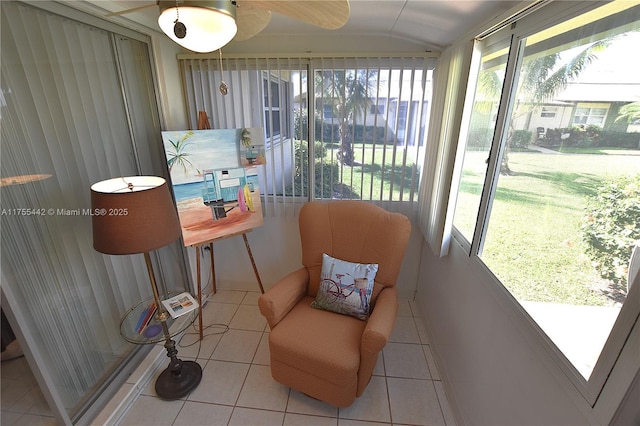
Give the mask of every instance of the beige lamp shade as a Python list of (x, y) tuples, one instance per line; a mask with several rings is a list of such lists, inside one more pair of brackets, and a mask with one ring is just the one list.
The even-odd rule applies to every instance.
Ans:
[(94, 250), (107, 254), (122, 255), (148, 252), (169, 244), (180, 237), (181, 231), (177, 211), (173, 203), (168, 185), (163, 178), (152, 176), (133, 176), (116, 178), (98, 182), (91, 186), (91, 197)]

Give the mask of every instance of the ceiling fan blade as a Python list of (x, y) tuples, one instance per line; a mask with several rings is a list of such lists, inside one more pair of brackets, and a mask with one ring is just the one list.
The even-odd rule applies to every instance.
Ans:
[(251, 7), (269, 10), (322, 28), (331, 30), (341, 28), (348, 20), (350, 11), (349, 0), (332, 0), (328, 1), (312, 0), (297, 1), (287, 0), (250, 0), (237, 3), (244, 4), (250, 3)]
[(153, 3), (149, 4), (119, 11), (106, 14), (105, 17), (119, 16), (137, 11), (146, 9), (152, 7), (157, 6), (157, 3)]
[(261, 32), (269, 23), (271, 19), (271, 12), (268, 10), (249, 7), (247, 3), (243, 3), (236, 8), (236, 21), (238, 30), (233, 40), (236, 41), (242, 41), (250, 38)]

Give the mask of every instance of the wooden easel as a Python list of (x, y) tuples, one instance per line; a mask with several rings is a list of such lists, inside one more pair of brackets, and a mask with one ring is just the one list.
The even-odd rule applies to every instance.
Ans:
[[(214, 253), (213, 242), (236, 236), (241, 234), (243, 238), (247, 252), (249, 256), (261, 293), (265, 292), (261, 280), (246, 234), (253, 229), (245, 229), (239, 232), (228, 233), (206, 241), (198, 241), (190, 244), (190, 246), (195, 248), (196, 254), (197, 282), (197, 296), (199, 305), (199, 336), (201, 341), (203, 337), (202, 302), (203, 297), (202, 292), (201, 251), (202, 247), (208, 246), (210, 253), (210, 259), (212, 282), (212, 293), (215, 294), (217, 290), (216, 286)], [(211, 128), (206, 111), (198, 111), (198, 130), (207, 130)]]
[(209, 246), (212, 283), (212, 294), (215, 294), (217, 290), (216, 285), (214, 255), (213, 242), (233, 237), (241, 234), (243, 238), (247, 252), (249, 256), (258, 285), (261, 293), (264, 293), (264, 289), (246, 234), (248, 232), (252, 232), (250, 230), (239, 233), (231, 234), (220, 237), (210, 241), (202, 242), (191, 246), (195, 248), (196, 256), (198, 304), (200, 304), (199, 326), (200, 340), (203, 338), (202, 307), (202, 301), (203, 297), (202, 292), (202, 279), (200, 253), (202, 246)]
[(209, 122), (208, 117), (205, 111), (199, 111), (198, 114), (198, 122), (197, 129), (200, 130), (204, 130), (211, 129), (211, 126)]

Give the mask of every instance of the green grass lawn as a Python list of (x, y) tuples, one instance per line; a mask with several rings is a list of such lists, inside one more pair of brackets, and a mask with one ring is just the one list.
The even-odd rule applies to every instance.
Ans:
[[(572, 149), (571, 153), (547, 154), (536, 152), (510, 152), (511, 176), (500, 176), (481, 258), (499, 279), (519, 301), (539, 301), (585, 305), (610, 305), (614, 301), (606, 295), (607, 284), (594, 269), (586, 254), (580, 231), (587, 197), (594, 195), (597, 188), (609, 174), (640, 174), (640, 151), (601, 149), (595, 151)], [(333, 177), (351, 188), (353, 198), (394, 200), (407, 199), (411, 188), (415, 191), (417, 186), (413, 160), (409, 154), (403, 167), (405, 150), (397, 147), (394, 158), (393, 146), (386, 147), (355, 144), (354, 149), (357, 165), (352, 167), (339, 165), (339, 176)], [(454, 224), (470, 240), (473, 234), (484, 176), (486, 153), (467, 152)], [(339, 164), (336, 157), (337, 146), (326, 150), (324, 161)], [(395, 178), (390, 180), (391, 171)]]
[(375, 150), (371, 144), (354, 144), (354, 158), (357, 165), (351, 166), (345, 166), (340, 164), (337, 159), (337, 145), (325, 151), (324, 162), (332, 162), (339, 165), (339, 176), (335, 177), (333, 181), (340, 181), (351, 189), (355, 198), (360, 198), (366, 200), (409, 200), (411, 190), (417, 191), (417, 184), (418, 176), (415, 167), (415, 162), (409, 153), (402, 147), (396, 147), (395, 152), (393, 146), (376, 145)]
[[(581, 238), (580, 229), (583, 220), (586, 197), (593, 195), (608, 173), (623, 174), (635, 174), (640, 172), (640, 157), (633, 150), (634, 156), (625, 152), (620, 155), (587, 155), (583, 154), (559, 155), (535, 153), (511, 153), (509, 159), (513, 176), (500, 176), (481, 258), (518, 300), (539, 301), (574, 304), (603, 305), (611, 304), (612, 300), (602, 294), (606, 285), (593, 268), (585, 253), (585, 248)], [(456, 216), (456, 226), (472, 229), (477, 211), (477, 190), (482, 186), (482, 175), (478, 173), (466, 173), (463, 177), (462, 191), (458, 204), (460, 211)], [(481, 170), (485, 155), (468, 155), (470, 163), (478, 162), (474, 170)]]

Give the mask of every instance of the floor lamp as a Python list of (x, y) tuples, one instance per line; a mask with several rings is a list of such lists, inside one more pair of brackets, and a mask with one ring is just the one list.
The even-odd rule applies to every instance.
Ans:
[(181, 231), (178, 216), (171, 197), (167, 183), (163, 178), (151, 176), (131, 176), (111, 179), (99, 182), (91, 186), (91, 195), (93, 235), (94, 249), (102, 253), (114, 255), (144, 254), (154, 299), (157, 309), (157, 318), (161, 324), (165, 340), (165, 346), (170, 362), (168, 367), (161, 373), (156, 382), (155, 389), (158, 396), (167, 399), (179, 399), (186, 395), (199, 384), (202, 376), (202, 370), (199, 364), (193, 361), (183, 361), (177, 358), (177, 351), (167, 325), (168, 313), (161, 302), (155, 279), (149, 252), (167, 245), (180, 237)]

